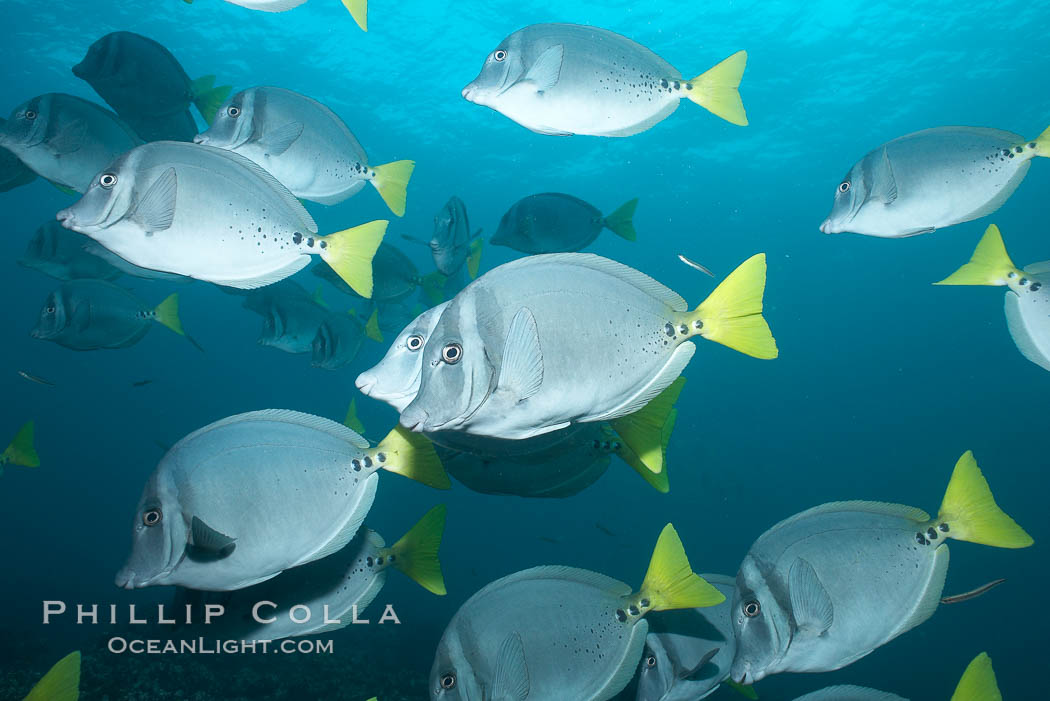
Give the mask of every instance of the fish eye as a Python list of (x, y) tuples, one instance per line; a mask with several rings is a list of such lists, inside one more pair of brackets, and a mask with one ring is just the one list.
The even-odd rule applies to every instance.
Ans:
[(422, 336), (417, 334), (414, 334), (407, 339), (406, 343), (406, 347), (411, 351), (417, 351), (423, 346), (424, 340)]
[(56, 310), (54, 306), (48, 306), (45, 310), (47, 314), (54, 314)]
[(744, 615), (750, 618), (753, 618), (759, 615), (761, 611), (760, 603), (756, 600), (748, 600), (743, 606)]
[(24, 117), (28, 120), (33, 120), (37, 117), (37, 113), (35, 111), (31, 110), (26, 110), (24, 114)]
[(505, 60), (507, 56), (507, 51), (501, 49), (495, 51), (493, 55), (494, 61), (501, 62)]
[(849, 191), (851, 187), (851, 183), (848, 181), (843, 181), (838, 187), (838, 191), (841, 193), (845, 193)]
[(117, 182), (117, 176), (112, 173), (105, 173), (100, 176), (99, 182), (100, 186), (106, 189), (111, 189)]
[(162, 519), (162, 515), (160, 509), (151, 509), (143, 513), (143, 523), (148, 527), (156, 526)]
[(462, 346), (457, 343), (450, 343), (442, 349), (442, 359), (450, 365), (458, 363), (462, 357)]
[(227, 108), (227, 113), (231, 118), (235, 118), (239, 116), (241, 112), (240, 108), (232, 105)]
[(451, 673), (447, 673), (441, 677), (440, 681), (440, 685), (442, 689), (449, 690), (454, 689), (456, 685), (456, 676)]
[(652, 668), (656, 666), (657, 661), (654, 655), (650, 655), (646, 657), (645, 663), (648, 668)]

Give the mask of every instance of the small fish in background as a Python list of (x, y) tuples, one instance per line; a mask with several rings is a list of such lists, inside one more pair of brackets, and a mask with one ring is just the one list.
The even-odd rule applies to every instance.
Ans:
[(752, 545), (739, 570), (733, 604), (737, 649), (731, 676), (738, 683), (751, 684), (771, 674), (786, 672), (826, 672), (844, 667), (927, 620), (940, 604), (949, 562), (948, 538), (1003, 548), (1024, 548), (1033, 544), (1032, 538), (998, 506), (971, 452), (967, 451), (956, 463), (936, 519), (910, 506), (863, 501), (839, 502), (821, 505), (786, 519), (761, 535)]
[(684, 79), (679, 71), (646, 47), (604, 28), (571, 24), (535, 24), (510, 34), (489, 54), (478, 77), (461, 91), (466, 100), (492, 109), (536, 133), (558, 135), (628, 136), (647, 130), (673, 113), (684, 97), (734, 125), (748, 124), (738, 88), (746, 65), (747, 53), (741, 50), (694, 79)]
[(18, 260), (19, 264), (60, 280), (91, 279), (110, 281), (120, 277), (123, 272), (109, 264), (106, 260), (87, 251), (84, 246), (94, 241), (89, 237), (66, 229), (57, 221), (52, 219), (40, 226), (27, 244), (25, 254)]
[(1050, 127), (1034, 140), (1026, 140), (1020, 135), (996, 129), (973, 127), (937, 127), (899, 137), (873, 150), (851, 168), (836, 189), (832, 211), (819, 228), (826, 234), (847, 232), (886, 238), (908, 237), (983, 217), (994, 212), (1007, 201), (1024, 178), (1035, 156), (1050, 157)]
[(1005, 578), (1001, 578), (991, 581), (972, 590), (960, 594), (947, 596), (941, 598), (941, 604), (953, 604), (971, 600), (979, 597), (994, 588), (1005, 582)]
[(483, 242), (480, 229), (472, 235), (465, 205), (460, 198), (453, 195), (434, 217), (434, 231), (429, 241), (425, 241), (406, 235), (401, 235), (404, 239), (430, 247), (436, 270), (446, 277), (452, 277), (458, 274), (466, 263), (470, 279), (475, 279), (479, 270)]
[(1029, 360), (1045, 370), (1050, 370), (1050, 261), (1032, 264), (1022, 269), (1017, 268), (1009, 257), (998, 226), (992, 224), (986, 230), (969, 262), (947, 278), (933, 284), (940, 285), (983, 285), (1008, 287), (1003, 304), (1009, 332), (1018, 350)]
[(673, 383), (689, 362), (697, 347), (692, 341), (700, 336), (756, 358), (772, 359), (779, 353), (762, 311), (766, 271), (765, 254), (756, 254), (741, 264), (693, 311), (681, 296), (638, 270), (592, 254), (567, 253), (530, 256), (507, 263), (487, 272), (458, 294), (444, 311), (424, 349), (419, 394), (401, 413), (402, 426), (421, 432), (452, 431), (504, 439), (525, 439), (581, 423), (611, 421), (634, 413)]
[(128, 589), (162, 585), (176, 585), (212, 591), (229, 591), (261, 583), (288, 569), (320, 559), (343, 548), (354, 537), (373, 504), (381, 470), (400, 474), (441, 490), (451, 485), (430, 442), (396, 427), (376, 447), (342, 424), (296, 411), (266, 410), (227, 417), (183, 437), (161, 460), (143, 490), (134, 518), (132, 553), (116, 578), (116, 585)]
[(448, 302), (445, 302), (422, 313), (400, 332), (379, 363), (370, 369), (359, 374), (355, 381), (356, 387), (365, 395), (391, 405), (399, 412), (413, 400), (418, 392), (421, 374), (422, 352), (427, 339), (437, 324)]
[(84, 279), (66, 282), (49, 295), (39, 314), (38, 323), (31, 333), (34, 338), (51, 341), (70, 349), (79, 351), (122, 348), (133, 345), (142, 339), (156, 321), (181, 336), (185, 336), (178, 313), (178, 293), (170, 295), (155, 307), (150, 307), (130, 292), (109, 282)]
[(678, 701), (703, 699), (714, 692), (728, 677), (735, 650), (735, 640), (729, 605), (735, 586), (735, 578), (716, 574), (700, 574), (702, 578), (719, 591), (727, 599), (715, 606), (653, 613), (648, 617), (649, 629), (638, 671), (636, 701)]
[(379, 331), (377, 316), (378, 311), (374, 308), (367, 322), (363, 323), (353, 314), (330, 313), (318, 327), (310, 348), (312, 354), (311, 365), (315, 367), (332, 370), (348, 365), (356, 358), (361, 349), (366, 337), (381, 343), (382, 337)]
[[(9, 191), (29, 183), (36, 179), (37, 175), (29, 168), (13, 153), (8, 149), (0, 147), (0, 193)], [(5, 119), (0, 118), (0, 133), (4, 130)]]
[(542, 193), (522, 198), (503, 215), (496, 233), (491, 240), (492, 245), (505, 246), (527, 254), (574, 252), (589, 246), (606, 227), (625, 240), (636, 241), (633, 219), (638, 200), (633, 199), (623, 204), (607, 217), (589, 203), (567, 194), (557, 193)]
[(74, 651), (57, 662), (33, 688), (23, 701), (78, 701), (80, 689), (81, 652)]
[(196, 124), (188, 109), (191, 104), (195, 105), (206, 122), (211, 124), (217, 110), (230, 93), (231, 86), (214, 87), (215, 77), (210, 75), (192, 81), (177, 59), (166, 47), (152, 39), (132, 32), (118, 31), (102, 36), (90, 46), (83, 60), (72, 68), (73, 75), (86, 81), (109, 106), (146, 141), (192, 141), (197, 132)]
[(39, 467), (40, 461), (34, 445), (34, 421), (27, 421), (19, 430), (11, 442), (0, 455), (0, 475), (2, 475), (6, 465), (14, 465), (33, 468)]
[(295, 354), (311, 352), (314, 339), (321, 324), (331, 315), (324, 303), (319, 291), (312, 295), (292, 280), (286, 279), (269, 286), (249, 291), (245, 298), (244, 307), (263, 316), (263, 327), (258, 338), (258, 344)]
[(649, 626), (646, 616), (655, 612), (717, 605), (725, 601), (725, 595), (691, 570), (683, 545), (670, 523), (661, 532), (643, 583), (637, 593), (620, 581), (595, 572), (564, 566), (543, 566), (521, 571), (490, 583), (465, 602), (451, 620), (440, 641), (430, 675), (430, 699), (435, 700), (482, 701), (486, 699), (572, 699), (576, 701), (604, 701), (613, 697), (629, 683), (640, 660)]
[[(389, 306), (409, 302), (411, 297), (421, 291), (431, 303), (436, 304), (443, 301), (443, 286), (446, 279), (438, 271), (422, 276), (415, 264), (399, 249), (383, 241), (374, 255), (371, 268), (374, 281), (370, 299), (379, 306)], [(341, 292), (357, 298), (363, 297), (342, 279), (330, 266), (316, 265), (311, 269), (312, 273), (327, 281)], [(388, 323), (382, 321), (384, 314), (380, 311), (381, 328), (389, 328)]]
[(100, 106), (75, 96), (59, 93), (49, 93), (31, 99), (15, 108), (0, 130), (0, 146), (9, 150), (37, 174), (59, 187), (80, 193), (85, 193), (99, 172), (120, 155), (142, 143), (141, 138), (115, 114)]
[(599, 522), (595, 522), (595, 528), (604, 534), (611, 537), (616, 537), (616, 534), (610, 529), (601, 523)]
[(18, 374), (25, 379), (29, 381), (40, 385), (54, 387), (54, 383), (41, 377), (19, 370)]
[(153, 379), (145, 379), (147, 380), (134, 381), (131, 383), (132, 387), (142, 387), (153, 383)]
[[(285, 571), (263, 583), (217, 596), (213, 593), (180, 590), (183, 597), (196, 598), (199, 603), (221, 603), (225, 610), (223, 617), (205, 627), (208, 635), (241, 640), (277, 640), (289, 637), (331, 632), (352, 624), (356, 618), (376, 622), (377, 616), (366, 616), (366, 609), (383, 589), (388, 569), (392, 568), (402, 572), (429, 592), (442, 597), (447, 592), (438, 555), (445, 525), (446, 506), (439, 505), (430, 510), (397, 542), (388, 547), (381, 535), (363, 525), (347, 546), (332, 555)], [(295, 622), (291, 610), (295, 606), (294, 618), (301, 620), (305, 615), (304, 606), (310, 613), (308, 622)], [(253, 614), (273, 620), (267, 623), (259, 622)], [(257, 607), (258, 602), (273, 602), (273, 606)], [(193, 618), (203, 621), (203, 610)]]
[[(998, 687), (991, 661), (987, 653), (982, 652), (970, 662), (959, 681), (950, 701), (1002, 701), (1002, 695)], [(910, 701), (903, 697), (869, 688), (849, 685), (837, 685), (797, 697), (794, 701)]]
[(55, 215), (63, 226), (88, 235), (119, 256), (140, 267), (183, 275), (239, 289), (263, 287), (288, 277), (309, 264), (312, 255), (319, 254), (360, 296), (371, 296), (373, 284), (371, 260), (386, 231), (387, 221), (379, 220), (320, 237), (315, 222), (299, 200), (267, 172), (249, 160), (224, 149), (178, 142), (155, 142), (135, 148), (103, 168), (92, 180), (90, 188), (76, 203)]
[[(287, 11), (303, 4), (308, 0), (224, 0), (229, 3), (250, 9), (276, 13)], [(354, 20), (362, 30), (367, 32), (367, 0), (342, 0), (343, 5), (347, 8)], [(194, 0), (182, 0), (187, 4), (192, 4)]]
[(370, 165), (364, 149), (343, 121), (331, 110), (316, 100), (289, 90), (273, 87), (255, 87), (237, 93), (222, 106), (208, 130), (195, 137), (195, 142), (232, 151), (252, 161), (270, 173), (297, 197), (327, 205), (344, 201), (371, 183), (393, 213), (401, 217), (405, 214), (407, 186), (415, 165), (414, 161), (403, 160), (380, 165)]

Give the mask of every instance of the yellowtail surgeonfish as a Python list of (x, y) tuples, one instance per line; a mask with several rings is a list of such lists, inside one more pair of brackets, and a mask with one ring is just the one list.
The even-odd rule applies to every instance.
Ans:
[(865, 501), (835, 502), (819, 506), (784, 520), (766, 532), (752, 545), (739, 570), (733, 604), (737, 651), (732, 668), (732, 679), (746, 685), (778, 672), (823, 672), (842, 668), (930, 618), (940, 603), (949, 561), (948, 538), (1005, 548), (1024, 548), (1034, 543), (1031, 537), (996, 505), (988, 484), (969, 450), (957, 462), (936, 518), (911, 506)]
[(684, 97), (735, 125), (748, 124), (738, 88), (746, 65), (747, 53), (741, 50), (697, 77), (688, 79), (666, 61), (647, 48), (619, 34), (598, 27), (570, 24), (533, 24), (508, 35), (488, 56), (478, 77), (461, 91), (465, 100), (491, 108), (536, 133), (562, 135), (629, 136), (646, 130), (673, 113)]
[(710, 606), (725, 602), (724, 594), (693, 572), (675, 529), (669, 523), (660, 534), (646, 575), (638, 591), (613, 578), (587, 570), (563, 566), (543, 566), (521, 571), (490, 583), (466, 601), (452, 619), (441, 638), (430, 675), (430, 698), (434, 701), (485, 701), (489, 699), (571, 699), (575, 701), (604, 701), (617, 695), (635, 674), (649, 628), (647, 613)]
[(12, 441), (0, 455), (0, 474), (1, 476), (6, 465), (15, 465), (34, 468), (40, 466), (40, 461), (34, 446), (34, 421), (28, 421), (21, 427)]
[(1009, 332), (1016, 346), (1027, 359), (1046, 370), (1050, 370), (1050, 261), (1035, 263), (1020, 269), (1015, 266), (1008, 254), (997, 226), (993, 224), (988, 227), (969, 262), (947, 278), (933, 284), (942, 285), (983, 285), (1008, 287), (1003, 304)]
[(58, 661), (32, 689), (23, 701), (78, 701), (80, 688), (81, 656), (80, 651), (75, 651)]

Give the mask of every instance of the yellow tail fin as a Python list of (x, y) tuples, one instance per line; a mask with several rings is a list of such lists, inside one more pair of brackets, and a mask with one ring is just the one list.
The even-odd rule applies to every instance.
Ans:
[(81, 655), (78, 650), (59, 660), (32, 689), (23, 701), (77, 701), (79, 694)]
[(373, 451), (377, 455), (382, 452), (386, 460), (379, 460), (380, 465), (385, 469), (438, 489), (449, 489), (451, 485), (449, 478), (430, 440), (420, 434), (410, 431), (399, 425), (384, 438)]
[(1007, 284), (1007, 275), (1012, 272), (1019, 273), (1007, 252), (999, 228), (994, 224), (990, 224), (979, 242), (969, 262), (964, 265), (948, 277), (933, 284), (938, 285), (986, 285), (1001, 286)]
[(40, 463), (39, 458), (34, 446), (34, 421), (27, 421), (20, 429), (8, 447), (0, 455), (0, 465), (10, 464), (28, 467), (39, 467)]
[(470, 242), (470, 253), (467, 259), (468, 274), (472, 280), (476, 278), (480, 269), (482, 251), (484, 242), (480, 235)]
[[(621, 446), (617, 454), (624, 461), (651, 486), (661, 493), (669, 493), (669, 479), (667, 466), (665, 461), (662, 471), (655, 474), (626, 443), (621, 440)], [(666, 460), (666, 448), (669, 443), (677, 417), (677, 409), (672, 409), (667, 418), (662, 430), (663, 455)], [(618, 435), (613, 430), (613, 440), (619, 439)]]
[(704, 73), (685, 83), (681, 92), (687, 98), (728, 122), (741, 126), (746, 126), (748, 122), (743, 103), (738, 90), (747, 62), (747, 51), (738, 51)]
[(381, 343), (384, 341), (383, 336), (378, 323), (378, 306), (375, 306), (372, 311), (365, 325), (365, 331), (366, 337), (373, 341)]
[(641, 597), (650, 601), (650, 609), (658, 611), (712, 606), (723, 602), (726, 598), (718, 590), (692, 571), (682, 543), (673, 526), (669, 523), (663, 529), (656, 544), (649, 567), (639, 592)]
[(758, 701), (759, 697), (757, 693), (751, 685), (746, 685), (740, 684), (728, 679), (724, 681), (724, 683), (739, 694), (753, 701)]
[(982, 652), (970, 662), (963, 674), (950, 701), (1002, 701), (1002, 696), (997, 684), (991, 661), (987, 653)]
[(693, 325), (698, 321), (702, 323), (699, 333), (705, 338), (719, 343), (756, 358), (769, 359), (778, 357), (778, 350), (768, 325), (762, 314), (766, 272), (766, 261), (764, 252), (753, 256), (736, 268), (688, 317), (688, 324)]
[(179, 315), (178, 306), (178, 293), (173, 293), (166, 298), (154, 308), (155, 320), (159, 323), (180, 335), (185, 336)]
[(999, 508), (985, 479), (971, 451), (967, 451), (957, 462), (938, 513), (937, 524), (945, 524), (948, 528), (945, 537), (1003, 548), (1021, 548), (1031, 546), (1034, 541), (1014, 520)]
[(364, 435), (366, 430), (364, 425), (360, 420), (357, 414), (356, 403), (356, 397), (350, 402), (343, 424), (360, 435)]
[(324, 299), (323, 294), (323, 284), (318, 284), (313, 293), (311, 298), (316, 304), (326, 309), (330, 308), (328, 304)]
[(406, 207), (406, 192), (408, 183), (415, 166), (415, 162), (410, 160), (402, 160), (372, 167), (376, 174), (371, 181), (384, 201), (393, 213), (399, 217), (404, 215)]
[(617, 235), (629, 241), (635, 241), (637, 237), (633, 224), (633, 218), (638, 202), (638, 198), (634, 198), (619, 207), (607, 217), (604, 218), (604, 224)]
[(1036, 149), (1036, 156), (1050, 157), (1050, 126), (1035, 139)]
[(445, 595), (446, 591), (438, 555), (446, 520), (447, 507), (442, 504), (430, 509), (415, 526), (390, 548), (390, 556), (391, 564), (429, 591), (437, 595)]
[(613, 428), (623, 441), (652, 473), (661, 473), (664, 469), (664, 460), (666, 447), (664, 430), (685, 383), (685, 377), (679, 377), (638, 412), (611, 421)]
[(337, 232), (321, 238), (322, 245), (321, 256), (352, 289), (363, 297), (370, 298), (373, 290), (372, 260), (385, 234), (389, 222), (385, 220), (377, 220), (355, 227)]
[(363, 31), (367, 32), (367, 0), (342, 0), (344, 5), (350, 13), (355, 21)]
[(230, 94), (232, 88), (228, 85), (214, 87), (215, 75), (207, 75), (191, 82), (191, 90), (193, 101), (207, 124), (211, 125), (218, 110)]

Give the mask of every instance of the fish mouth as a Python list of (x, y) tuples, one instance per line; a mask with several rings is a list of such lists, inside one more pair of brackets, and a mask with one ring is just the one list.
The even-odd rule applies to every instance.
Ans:
[(72, 71), (75, 76), (84, 80), (86, 73), (84, 66), (84, 62), (83, 61), (79, 63), (72, 67)]
[(201, 145), (208, 145), (209, 139), (202, 133), (194, 136), (193, 143)]
[(126, 567), (118, 571), (114, 581), (115, 585), (120, 588), (128, 590), (132, 590), (136, 588), (136, 572)]
[(56, 218), (63, 227), (67, 229), (74, 229), (77, 223), (75, 214), (72, 210), (72, 208), (65, 208), (56, 213)]
[(37, 339), (46, 339), (47, 337), (43, 331), (38, 328), (35, 328), (30, 331), (30, 337)]
[(819, 228), (822, 233), (829, 234), (840, 233), (842, 229), (836, 228), (829, 217), (821, 223)]
[(410, 415), (406, 416), (403, 412), (400, 420), (401, 425), (414, 432), (423, 432), (429, 417), (425, 412), (420, 412), (418, 416), (414, 417)]
[(379, 380), (376, 377), (369, 375), (366, 371), (357, 377), (355, 381), (355, 385), (358, 390), (367, 396), (374, 396), (370, 393)]

